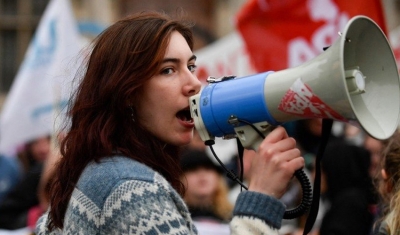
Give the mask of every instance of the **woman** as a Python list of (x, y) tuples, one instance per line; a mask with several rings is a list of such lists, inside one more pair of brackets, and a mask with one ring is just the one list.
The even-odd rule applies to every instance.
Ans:
[[(187, 25), (157, 13), (143, 12), (118, 21), (108, 28), (96, 39), (88, 61), (86, 70), (70, 109), (71, 123), (67, 134), (61, 144), (62, 157), (56, 168), (50, 191), (50, 210), (38, 223), (36, 233), (41, 234), (185, 234), (197, 234), (187, 208), (183, 201), (184, 188), (180, 180), (181, 171), (179, 167), (179, 148), (191, 142), (194, 124), (189, 112), (189, 97), (199, 92), (201, 85), (195, 75), (196, 59), (192, 51), (193, 45), (192, 34)], [(277, 200), (283, 193), (295, 170), (303, 167), (304, 162), (295, 146), (295, 141), (287, 135), (283, 128), (278, 128), (264, 140), (260, 147), (252, 168), (252, 175), (249, 187), (250, 191), (242, 193), (238, 198), (231, 223), (232, 233), (241, 234), (267, 234), (279, 228), (285, 207)]]
[(395, 132), (393, 136), (387, 140), (383, 142), (382, 164), (381, 177), (377, 188), (381, 197), (383, 200), (382, 206), (384, 209), (382, 219), (377, 222), (374, 234), (385, 235), (395, 235), (400, 234), (400, 132)]

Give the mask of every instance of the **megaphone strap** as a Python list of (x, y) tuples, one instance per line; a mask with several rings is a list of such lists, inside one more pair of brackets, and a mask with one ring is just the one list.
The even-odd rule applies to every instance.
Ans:
[(323, 119), (322, 126), (321, 140), (316, 157), (315, 166), (315, 177), (314, 184), (313, 197), (311, 206), (307, 220), (304, 228), (303, 235), (308, 234), (311, 230), (318, 214), (319, 206), (320, 193), (321, 173), (321, 160), (323, 155), (330, 136), (333, 123), (333, 119)]

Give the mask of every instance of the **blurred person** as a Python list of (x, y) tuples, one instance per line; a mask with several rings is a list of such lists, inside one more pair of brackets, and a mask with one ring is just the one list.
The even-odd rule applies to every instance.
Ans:
[(18, 157), (18, 158), (22, 164), (25, 173), (29, 171), (32, 167), (38, 163), (42, 163), (47, 159), (50, 149), (50, 139), (51, 139), (50, 135), (46, 135), (41, 137), (36, 138), (33, 140), (28, 142), (25, 146), (22, 151), (19, 152)]
[[(323, 119), (319, 118), (313, 119), (303, 119), (295, 121), (292, 128), (292, 136), (297, 140), (298, 147), (301, 151), (304, 158), (306, 162), (306, 168), (309, 172), (313, 171), (314, 164), (317, 153), (320, 146), (322, 131), (322, 125)], [(343, 138), (332, 133), (329, 137), (329, 143), (334, 143), (338, 141), (342, 141)]]
[(50, 136), (43, 136), (28, 142), (23, 149), (23, 150), (18, 153), (18, 159), (20, 160), (24, 170), (22, 178), (8, 194), (0, 204), (0, 229), (14, 230), (22, 228), (34, 226), (41, 212), (38, 208), (39, 205), (38, 190), (44, 162), (48, 157), (50, 150)]
[(383, 142), (383, 148), (381, 166), (381, 176), (377, 185), (377, 189), (382, 200), (384, 210), (381, 219), (375, 223), (374, 234), (383, 235), (395, 235), (400, 234), (400, 134), (398, 130), (392, 137)]
[[(189, 144), (192, 139), (194, 124), (189, 111), (189, 97), (200, 91), (201, 83), (195, 76), (196, 58), (193, 54), (193, 42), (191, 30), (186, 23), (172, 19), (164, 14), (152, 12), (141, 12), (120, 20), (103, 31), (95, 40), (87, 61), (82, 79), (69, 107), (70, 125), (60, 148), (62, 156), (54, 171), (49, 194), (50, 202), (49, 210), (38, 222), (35, 234), (160, 234), (198, 234), (183, 199), (185, 189), (180, 179), (182, 171), (179, 166), (179, 151), (182, 146)], [(233, 234), (277, 234), (286, 207), (279, 201), (295, 171), (303, 167), (304, 163), (294, 139), (289, 137), (283, 127), (278, 127), (263, 140), (253, 160), (250, 173), (249, 190), (240, 194), (234, 208), (230, 228)]]
[[(228, 223), (232, 217), (233, 206), (228, 199), (228, 187), (225, 179), (223, 175), (223, 170), (221, 166), (216, 165), (204, 151), (193, 149), (189, 149), (183, 152), (180, 163), (183, 172), (182, 181), (186, 189), (183, 199), (187, 205), (192, 218), (200, 234), (210, 234), (211, 230), (215, 235), (218, 229), (218, 235), (222, 235), (223, 230), (227, 234), (229, 234), (229, 230)], [(206, 232), (202, 233), (202, 230), (209, 230)]]
[[(371, 165), (369, 171), (371, 177), (375, 185), (379, 184), (379, 182), (381, 174), (381, 167), (383, 147), (386, 141), (379, 140), (372, 137), (373, 136), (365, 135), (363, 146), (370, 152), (371, 158)], [(378, 190), (375, 190), (376, 203), (375, 204), (371, 206), (371, 211), (373, 212), (374, 218), (374, 223), (378, 221), (379, 221), (382, 216), (383, 210), (383, 206), (379, 199), (379, 194)]]
[(371, 205), (375, 203), (374, 189), (372, 180), (369, 173), (370, 165), (370, 154), (365, 148), (353, 145), (343, 141), (344, 142), (329, 143), (326, 147), (324, 155), (321, 160), (321, 170), (322, 174), (321, 181), (321, 195), (325, 201), (326, 208), (319, 231), (320, 235), (338, 234), (343, 235), (349, 234), (354, 235), (358, 234), (363, 235), (370, 234), (372, 228), (373, 218), (372, 212), (370, 211)]
[(50, 152), (43, 165), (43, 168), (39, 184), (38, 194), (40, 211), (43, 213), (47, 210), (49, 206), (49, 202), (50, 198), (48, 196), (49, 188), (52, 176), (53, 176), (55, 168), (57, 163), (61, 157), (60, 148), (59, 150), (62, 139), (66, 136), (64, 132), (60, 132), (51, 139), (50, 146)]
[(381, 166), (380, 166), (382, 159), (383, 143), (384, 141), (373, 138), (372, 136), (366, 135), (364, 139), (363, 145), (371, 154), (371, 159), (370, 174), (373, 179), (379, 177), (380, 173)]
[(348, 123), (344, 123), (344, 127), (343, 125), (344, 131), (344, 137), (347, 142), (352, 145), (361, 146), (363, 146), (364, 141), (367, 136), (363, 130), (358, 127), (354, 125)]
[(22, 176), (22, 169), (21, 165), (18, 160), (17, 157), (11, 156), (0, 155), (0, 204), (5, 197), (20, 180)]

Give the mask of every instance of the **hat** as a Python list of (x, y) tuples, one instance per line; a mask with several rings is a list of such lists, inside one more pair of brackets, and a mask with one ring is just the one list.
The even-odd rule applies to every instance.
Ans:
[(197, 169), (198, 168), (203, 167), (209, 169), (213, 169), (222, 175), (223, 171), (222, 167), (214, 163), (206, 153), (205, 151), (197, 150), (193, 149), (189, 149), (189, 150), (184, 151), (182, 155), (180, 160), (180, 164), (181, 168), (184, 172)]

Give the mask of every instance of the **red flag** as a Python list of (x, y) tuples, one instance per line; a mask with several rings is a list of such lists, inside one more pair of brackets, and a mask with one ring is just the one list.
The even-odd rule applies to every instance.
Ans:
[(368, 16), (377, 23), (386, 35), (386, 27), (381, 2), (377, 0), (276, 0), (249, 0), (237, 15), (237, 27), (241, 34), (244, 40), (252, 62), (258, 72), (273, 70), (280, 70), (292, 67), (297, 66), (313, 58), (323, 52), (323, 48), (332, 45), (339, 36), (338, 32), (343, 31), (347, 23), (353, 16), (360, 15)]
[(400, 73), (400, 28), (398, 25), (398, 27), (391, 31), (390, 34), (390, 40), (392, 48), (393, 49), (394, 55), (397, 61), (397, 65)]

